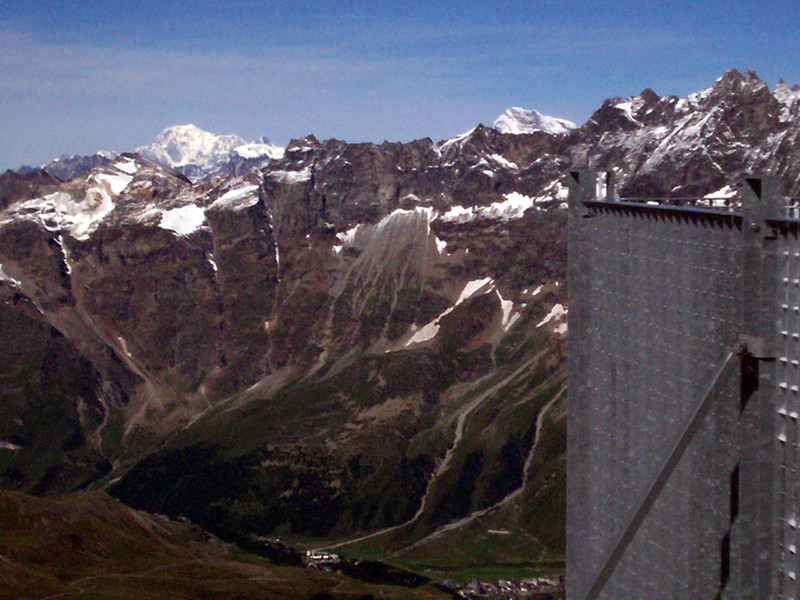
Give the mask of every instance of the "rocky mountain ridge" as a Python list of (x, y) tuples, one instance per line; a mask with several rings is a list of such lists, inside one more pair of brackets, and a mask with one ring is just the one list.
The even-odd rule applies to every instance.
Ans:
[(375, 144), (301, 138), (265, 163), (222, 169), (201, 182), (138, 154), (124, 154), (67, 183), (33, 182), (0, 213), (0, 334), (7, 344), (0, 382), (0, 486), (39, 493), (103, 486), (133, 506), (187, 517), (217, 530), (316, 537), (412, 559), (435, 550), (461, 557), (465, 538), (492, 546), (488, 559), (524, 555), (557, 560), (563, 549), (566, 294), (565, 171), (576, 162), (617, 170), (623, 196), (680, 196), (716, 194), (756, 168), (782, 176), (790, 194), (797, 194), (800, 171), (798, 89), (780, 85), (773, 93), (752, 73), (730, 71), (707, 89), (680, 100), (645, 90), (638, 96), (607, 100), (583, 126), (564, 134), (508, 134), (481, 126), (449, 140)]
[(107, 165), (116, 157), (118, 153), (102, 150), (92, 155), (65, 155), (54, 159), (38, 168), (26, 165), (17, 169), (17, 173), (21, 175), (29, 175), (34, 172), (41, 170), (61, 181), (67, 181), (83, 174), (95, 168)]
[[(270, 160), (281, 158), (285, 148), (272, 144), (265, 135), (249, 143), (236, 134), (219, 135), (203, 130), (192, 124), (169, 126), (156, 136), (150, 144), (137, 148), (134, 152), (177, 170), (193, 180), (198, 181), (217, 171), (223, 171), (225, 175), (239, 174), (245, 170), (265, 165)], [(502, 132), (511, 133), (530, 133), (541, 131), (558, 134), (576, 127), (571, 122), (541, 114), (534, 110), (528, 111), (521, 108), (510, 108), (495, 121), (494, 127)], [(106, 165), (118, 155), (114, 152), (102, 151), (90, 156), (63, 156), (38, 167), (62, 181), (67, 181), (84, 174), (94, 168)], [(17, 174), (27, 174), (37, 169), (26, 165), (16, 170)]]

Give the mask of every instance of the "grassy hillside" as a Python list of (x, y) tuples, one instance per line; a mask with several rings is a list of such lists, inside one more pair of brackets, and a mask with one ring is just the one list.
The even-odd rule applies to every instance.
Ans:
[(333, 573), (297, 567), (275, 565), (263, 558), (242, 552), (192, 525), (129, 509), (104, 493), (94, 492), (46, 498), (31, 497), (20, 493), (2, 492), (0, 500), (0, 600), (44, 599), (53, 598), (164, 600), (229, 599), (299, 600), (313, 598), (356, 599), (379, 598), (433, 600), (449, 596), (427, 585), (413, 589), (397, 586), (370, 585)]

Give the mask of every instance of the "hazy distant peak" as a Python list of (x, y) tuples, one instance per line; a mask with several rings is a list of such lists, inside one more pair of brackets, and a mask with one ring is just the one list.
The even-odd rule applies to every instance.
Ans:
[(193, 124), (169, 126), (155, 137), (151, 144), (137, 148), (136, 151), (143, 156), (179, 170), (194, 180), (199, 179), (218, 169), (232, 159), (277, 159), (283, 155), (283, 148), (270, 143), (266, 136), (249, 143), (238, 135), (232, 134), (218, 135), (204, 130)]
[(137, 148), (136, 152), (142, 155), (172, 167), (181, 167), (189, 164), (202, 165), (218, 162), (220, 156), (227, 156), (233, 149), (247, 142), (236, 134), (219, 135), (203, 130), (192, 124), (170, 126), (156, 136), (151, 144)]

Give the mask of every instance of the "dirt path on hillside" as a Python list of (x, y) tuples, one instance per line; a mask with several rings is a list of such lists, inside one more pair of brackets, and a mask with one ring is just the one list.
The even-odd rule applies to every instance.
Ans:
[(529, 475), (530, 467), (539, 443), (541, 430), (544, 422), (544, 417), (566, 391), (566, 384), (559, 391), (539, 412), (537, 419), (535, 437), (524, 466), (522, 485), (498, 502), (484, 509), (474, 512), (467, 516), (442, 526), (423, 538), (404, 548), (399, 549), (386, 558), (394, 558), (405, 554), (419, 547), (440, 537), (449, 532), (467, 525), (476, 519), (499, 510), (516, 498), (524, 491)]
[[(418, 520), (423, 513), (427, 505), (427, 499), (436, 481), (447, 469), (463, 437), (466, 422), (470, 415), (484, 402), (547, 353), (546, 348), (529, 359), (511, 373), (464, 406), (458, 415), (453, 440), (443, 459), (434, 471), (423, 494), (418, 510), (409, 520), (401, 524), (382, 529), (372, 533), (325, 546), (320, 549), (329, 550), (338, 549), (385, 535), (409, 526)], [(536, 439), (525, 465), (522, 488), (526, 479), (528, 466), (539, 438), (541, 416), (563, 392), (560, 391), (553, 400), (544, 407), (537, 419)], [(444, 526), (452, 529), (462, 524), (463, 519)], [(471, 388), (479, 385), (482, 379), (470, 384)], [(480, 515), (476, 513), (465, 518), (470, 520)], [(516, 494), (521, 493), (521, 488), (511, 493)], [(491, 507), (479, 512), (483, 512), (490, 510), (495, 507)], [(443, 529), (441, 528), (430, 535), (434, 535)]]

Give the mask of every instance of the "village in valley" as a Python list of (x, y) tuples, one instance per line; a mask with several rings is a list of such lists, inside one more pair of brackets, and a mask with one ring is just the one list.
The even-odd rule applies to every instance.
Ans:
[[(471, 600), (552, 600), (564, 598), (564, 576), (550, 575), (514, 580), (500, 579), (496, 581), (482, 581), (475, 579), (464, 581), (441, 580), (436, 582), (437, 586), (452, 592), (458, 597)], [(351, 564), (358, 565), (359, 562), (325, 550), (308, 550), (305, 555), (304, 562), (307, 567), (331, 571), (347, 572), (346, 566)]]

